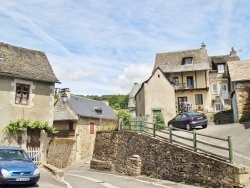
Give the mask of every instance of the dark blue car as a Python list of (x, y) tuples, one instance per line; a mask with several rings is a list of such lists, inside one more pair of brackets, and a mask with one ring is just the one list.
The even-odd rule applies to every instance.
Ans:
[(0, 146), (0, 184), (4, 185), (7, 184), (13, 185), (32, 184), (36, 184), (38, 181), (40, 177), (40, 173), (38, 168), (28, 156), (25, 151), (18, 147), (8, 146)]
[(188, 130), (192, 130), (194, 128), (198, 126), (203, 126), (201, 127), (206, 128), (208, 122), (207, 117), (204, 113), (196, 112), (184, 112), (177, 115), (177, 116), (168, 122), (169, 127), (171, 124), (173, 127), (180, 128), (184, 128)]

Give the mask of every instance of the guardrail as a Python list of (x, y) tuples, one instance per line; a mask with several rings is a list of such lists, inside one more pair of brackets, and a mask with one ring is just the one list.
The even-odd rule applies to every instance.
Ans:
[[(194, 129), (193, 131), (188, 131), (170, 126), (166, 128), (168, 129), (163, 130), (159, 130), (158, 127), (163, 125), (154, 123), (150, 123), (145, 121), (139, 120), (131, 120), (127, 122), (121, 121), (121, 122), (119, 126), (119, 130), (139, 131), (139, 132), (153, 135), (153, 137), (156, 137), (161, 139), (166, 140), (171, 143), (176, 143), (180, 145), (182, 145), (191, 149), (196, 152), (201, 152), (206, 153), (218, 158), (226, 160), (233, 164), (234, 162), (233, 152), (232, 139), (230, 135), (226, 139), (203, 134), (199, 133)], [(211, 142), (216, 142), (221, 141), (222, 146), (221, 146), (217, 144), (210, 143), (199, 138), (197, 137), (203, 137), (206, 139), (210, 139)], [(191, 135), (191, 138), (190, 136), (188, 137), (187, 135)], [(185, 135), (180, 135), (184, 133)], [(213, 151), (214, 149), (218, 151)]]

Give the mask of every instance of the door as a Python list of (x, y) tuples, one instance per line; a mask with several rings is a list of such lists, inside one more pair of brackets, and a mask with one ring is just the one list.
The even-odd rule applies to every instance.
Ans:
[(30, 147), (40, 147), (40, 129), (35, 129), (27, 128), (27, 148)]
[(187, 86), (189, 89), (193, 89), (194, 87), (193, 76), (187, 76)]
[(228, 99), (228, 91), (227, 84), (223, 83), (221, 84), (221, 88), (222, 94), (221, 92), (222, 98), (225, 99), (223, 100)]
[(185, 111), (185, 109), (184, 109), (186, 105), (184, 104), (187, 103), (187, 97), (178, 97), (178, 112)]

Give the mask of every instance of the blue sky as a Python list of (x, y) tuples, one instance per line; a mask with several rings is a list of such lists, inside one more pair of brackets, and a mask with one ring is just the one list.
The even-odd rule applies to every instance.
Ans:
[(55, 86), (60, 88), (69, 87), (72, 93), (88, 95), (119, 94), (128, 94), (135, 82), (141, 83), (150, 77), (154, 63), (156, 53), (200, 48), (202, 42), (206, 43), (208, 55), (227, 55), (233, 46), (241, 59), (250, 59), (250, 8), (248, 0), (187, 0), (101, 0), (21, 0), (2, 0), (0, 8), (0, 41), (10, 44), (27, 48), (44, 51), (47, 55), (55, 74), (62, 83)]

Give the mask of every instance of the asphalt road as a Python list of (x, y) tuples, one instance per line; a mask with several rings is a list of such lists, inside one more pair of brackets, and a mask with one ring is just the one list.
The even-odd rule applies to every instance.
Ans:
[(47, 171), (43, 168), (41, 166), (40, 171), (40, 179), (36, 185), (31, 186), (19, 185), (21, 186), (14, 185), (16, 186), (1, 186), (0, 184), (0, 188), (4, 187), (5, 188), (38, 188), (36, 187), (43, 188), (67, 188), (67, 185), (63, 183), (59, 182)]
[(164, 180), (155, 179), (142, 176), (136, 177), (126, 176), (119, 174), (114, 174), (96, 171), (90, 169), (90, 162), (91, 158), (86, 158), (88, 159), (85, 159), (81, 162), (73, 166), (66, 169), (65, 170), (65, 179), (72, 188), (80, 188), (84, 187), (93, 188), (130, 188), (128, 187), (135, 188), (153, 188), (151, 187), (158, 188), (196, 188), (193, 186), (187, 185)]
[[(250, 134), (250, 122), (244, 123), (238, 123), (219, 125), (209, 122), (208, 127), (204, 129), (202, 128), (196, 128), (196, 132), (199, 133), (217, 137), (227, 139), (229, 135), (230, 136), (232, 137), (233, 148), (234, 160), (235, 164), (241, 164), (250, 167), (250, 138), (249, 140)], [(227, 142), (213, 139), (201, 136), (197, 136), (197, 138), (203, 141), (214, 144), (219, 146), (226, 147), (228, 146)], [(218, 154), (222, 154), (224, 156), (229, 156), (228, 152), (223, 150), (215, 149), (211, 147), (202, 145), (198, 143), (198, 147), (200, 147), (209, 151), (212, 151)], [(180, 131), (174, 131), (174, 133), (183, 136), (190, 138), (192, 138), (192, 131), (189, 133), (184, 132)], [(175, 140), (179, 141), (182, 139), (176, 138), (174, 137)], [(188, 144), (192, 146), (192, 142), (188, 143)]]

